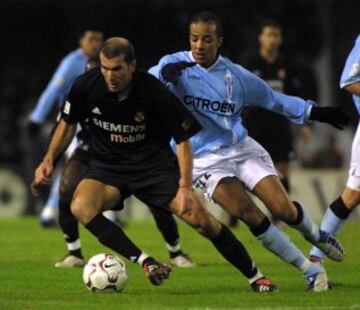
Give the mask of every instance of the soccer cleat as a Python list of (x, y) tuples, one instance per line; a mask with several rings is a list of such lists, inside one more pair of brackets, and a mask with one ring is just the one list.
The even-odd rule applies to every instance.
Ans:
[(327, 275), (324, 265), (324, 260), (319, 257), (314, 255), (310, 255), (309, 260), (313, 263), (323, 268), (325, 276), (327, 277), (328, 284), (328, 288), (331, 289), (332, 289), (332, 284), (330, 280)]
[(157, 261), (153, 258), (151, 257), (147, 257), (149, 258), (145, 259), (142, 265), (144, 271), (146, 276), (150, 281), (152, 284), (157, 286), (162, 284), (164, 280), (168, 279), (171, 271), (171, 267), (168, 265), (161, 263)]
[(339, 262), (344, 260), (345, 256), (344, 250), (340, 244), (334, 237), (322, 230), (319, 230), (320, 234), (320, 238), (318, 242), (317, 242), (313, 244), (317, 247), (331, 259)]
[(328, 282), (328, 280), (325, 272), (320, 272), (313, 275), (307, 277), (308, 285), (308, 290), (314, 292), (320, 292), (327, 291), (329, 287)]
[(196, 266), (195, 262), (186, 254), (180, 251), (181, 252), (177, 255), (173, 257), (171, 257), (170, 261), (172, 265), (183, 268), (192, 268)]
[(84, 259), (70, 254), (68, 254), (61, 260), (55, 263), (55, 267), (58, 268), (72, 268), (81, 267), (85, 266), (86, 263)]
[(268, 293), (277, 292), (278, 290), (277, 286), (272, 283), (271, 280), (265, 277), (262, 277), (257, 280), (251, 283), (251, 286), (254, 291), (258, 293)]

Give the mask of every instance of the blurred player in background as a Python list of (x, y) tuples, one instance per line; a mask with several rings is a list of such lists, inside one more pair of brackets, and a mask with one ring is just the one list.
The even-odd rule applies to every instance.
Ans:
[[(34, 109), (30, 115), (29, 123), (28, 127), (30, 136), (36, 136), (40, 129), (54, 107), (59, 110), (75, 79), (79, 76), (84, 73), (87, 61), (98, 54), (103, 40), (103, 34), (99, 30), (89, 29), (84, 31), (79, 41), (79, 48), (71, 52), (64, 57), (46, 88), (40, 97)], [(60, 173), (54, 177), (48, 200), (40, 214), (40, 221), (44, 227), (55, 225), (59, 200), (59, 195)]]
[(304, 124), (312, 119), (331, 124), (338, 128), (349, 121), (342, 108), (332, 107), (318, 107), (311, 101), (306, 101), (298, 97), (288, 96), (274, 91), (262, 80), (242, 67), (219, 55), (219, 49), (223, 41), (221, 21), (213, 12), (200, 12), (191, 19), (189, 37), (191, 50), (164, 56), (157, 65), (148, 71), (164, 82), (192, 113), (205, 129), (191, 138), (194, 156), (193, 182), (202, 187), (205, 193), (232, 215), (244, 221), (258, 240), (270, 251), (300, 270), (307, 277), (309, 291), (324, 291), (328, 289), (326, 274), (322, 267), (309, 261), (295, 246), (282, 231), (272, 224), (266, 216), (260, 211), (245, 190), (249, 190), (262, 200), (271, 213), (302, 233), (306, 240), (322, 248), (334, 260), (343, 260), (344, 256), (342, 248), (334, 238), (319, 229), (299, 203), (290, 200), (280, 181), (269, 155), (263, 147), (247, 135), (247, 130), (241, 125), (241, 113), (243, 108), (247, 106), (261, 107), (284, 115), (297, 124)]
[[(285, 58), (281, 55), (279, 50), (282, 43), (282, 29), (280, 23), (270, 20), (262, 22), (258, 36), (259, 50), (249, 54), (250, 56), (242, 63), (244, 67), (255, 74), (268, 83), (271, 88), (275, 91), (295, 96), (306, 98), (316, 98), (315, 94), (304, 93), (302, 80), (296, 73), (295, 67)], [(257, 107), (246, 107), (243, 113), (243, 125), (248, 131), (249, 136), (253, 138), (263, 146), (269, 153), (274, 163), (275, 167), (280, 174), (280, 179), (286, 191), (290, 194), (290, 183), (289, 179), (290, 169), (289, 162), (294, 155), (292, 127), (289, 120), (282, 115)], [(311, 130), (309, 126), (305, 125), (300, 125), (296, 127), (306, 142), (311, 138)]]
[[(360, 203), (360, 126), (358, 125), (352, 146), (351, 159), (348, 179), (345, 188), (339, 197), (330, 204), (325, 214), (321, 225), (321, 229), (336, 236), (339, 232), (346, 219), (348, 218), (350, 214)], [(360, 113), (360, 34), (356, 40), (353, 48), (348, 56), (341, 76), (340, 87), (351, 94), (358, 113)], [(320, 249), (313, 247), (310, 253), (310, 261), (323, 263), (324, 254)]]
[[(261, 274), (242, 244), (227, 227), (218, 222), (214, 217), (205, 210), (192, 191), (192, 152), (189, 138), (201, 130), (201, 126), (180, 101), (157, 80), (149, 74), (135, 70), (136, 64), (134, 47), (127, 39), (116, 37), (107, 40), (100, 52), (101, 70), (95, 68), (78, 78), (72, 87), (62, 110), (62, 117), (56, 129), (43, 160), (36, 170), (32, 188), (34, 194), (38, 194), (38, 188), (50, 183), (55, 161), (66, 148), (75, 135), (77, 124), (88, 119), (88, 129), (92, 159), (88, 168), (76, 188), (71, 204), (71, 211), (86, 228), (90, 232), (104, 245), (135, 263), (139, 264), (153, 285), (159, 285), (169, 277), (170, 267), (159, 262), (145, 253), (128, 238), (121, 228), (103, 216), (102, 211), (117, 206), (132, 194), (146, 204), (174, 213), (194, 228), (199, 233), (210, 240), (219, 253), (245, 276), (254, 291), (261, 293), (275, 291), (276, 287)], [(171, 137), (176, 141), (177, 157), (172, 151), (170, 145)]]

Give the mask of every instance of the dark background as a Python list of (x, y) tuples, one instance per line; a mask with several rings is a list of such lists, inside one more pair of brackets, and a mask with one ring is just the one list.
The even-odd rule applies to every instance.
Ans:
[(331, 104), (346, 103), (351, 106), (351, 98), (338, 89), (338, 80), (346, 57), (353, 45), (356, 37), (360, 32), (360, 22), (359, 18), (360, 0), (241, 0), (237, 1), (221, 0), (196, 0), (192, 1), (174, 0), (140, 1), (136, 0), (126, 1), (104, 0), (100, 1), (40, 0), (34, 1), (0, 0), (0, 27), (1, 31), (0, 66), (0, 137), (1, 141), (0, 154), (0, 166), (11, 166), (29, 173), (24, 173), (29, 180), (33, 168), (29, 163), (28, 154), (35, 150), (41, 154), (41, 148), (37, 141), (31, 141), (26, 134), (26, 119), (62, 58), (69, 52), (77, 47), (79, 37), (85, 28), (96, 28), (104, 32), (105, 38), (111, 36), (125, 36), (135, 45), (139, 67), (146, 69), (157, 62), (162, 55), (180, 50), (188, 49), (187, 35), (188, 23), (192, 15), (201, 10), (212, 10), (220, 16), (223, 22), (225, 40), (221, 53), (240, 63), (246, 53), (256, 47), (256, 33), (260, 22), (265, 19), (277, 19), (283, 26), (284, 43), (281, 50), (292, 59), (310, 68), (325, 50), (330, 54), (330, 68), (317, 78), (322, 79), (327, 75), (329, 85), (325, 85), (325, 90), (331, 90)]

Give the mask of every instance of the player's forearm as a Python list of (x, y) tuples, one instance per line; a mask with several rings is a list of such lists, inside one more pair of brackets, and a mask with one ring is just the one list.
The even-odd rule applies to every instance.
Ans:
[(48, 161), (52, 163), (54, 163), (54, 162), (59, 155), (66, 149), (74, 137), (76, 132), (76, 124), (67, 124), (65, 121), (61, 120), (58, 125), (54, 133), (44, 159), (44, 161)]
[(360, 96), (360, 82), (357, 82), (346, 86), (345, 89), (345, 90), (354, 95)]
[(193, 160), (191, 144), (188, 140), (184, 141), (177, 145), (177, 154), (180, 172), (180, 177), (179, 186), (182, 187), (187, 187), (191, 188), (192, 184), (192, 176)]

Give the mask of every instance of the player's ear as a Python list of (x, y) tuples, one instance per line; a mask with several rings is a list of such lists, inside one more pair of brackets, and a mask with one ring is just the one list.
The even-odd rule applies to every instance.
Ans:
[(136, 67), (136, 63), (137, 64), (135, 59), (131, 61), (133, 62), (130, 63), (131, 70), (134, 71), (135, 71)]
[(223, 43), (224, 40), (222, 36), (219, 36), (218, 39), (218, 47), (220, 47)]

